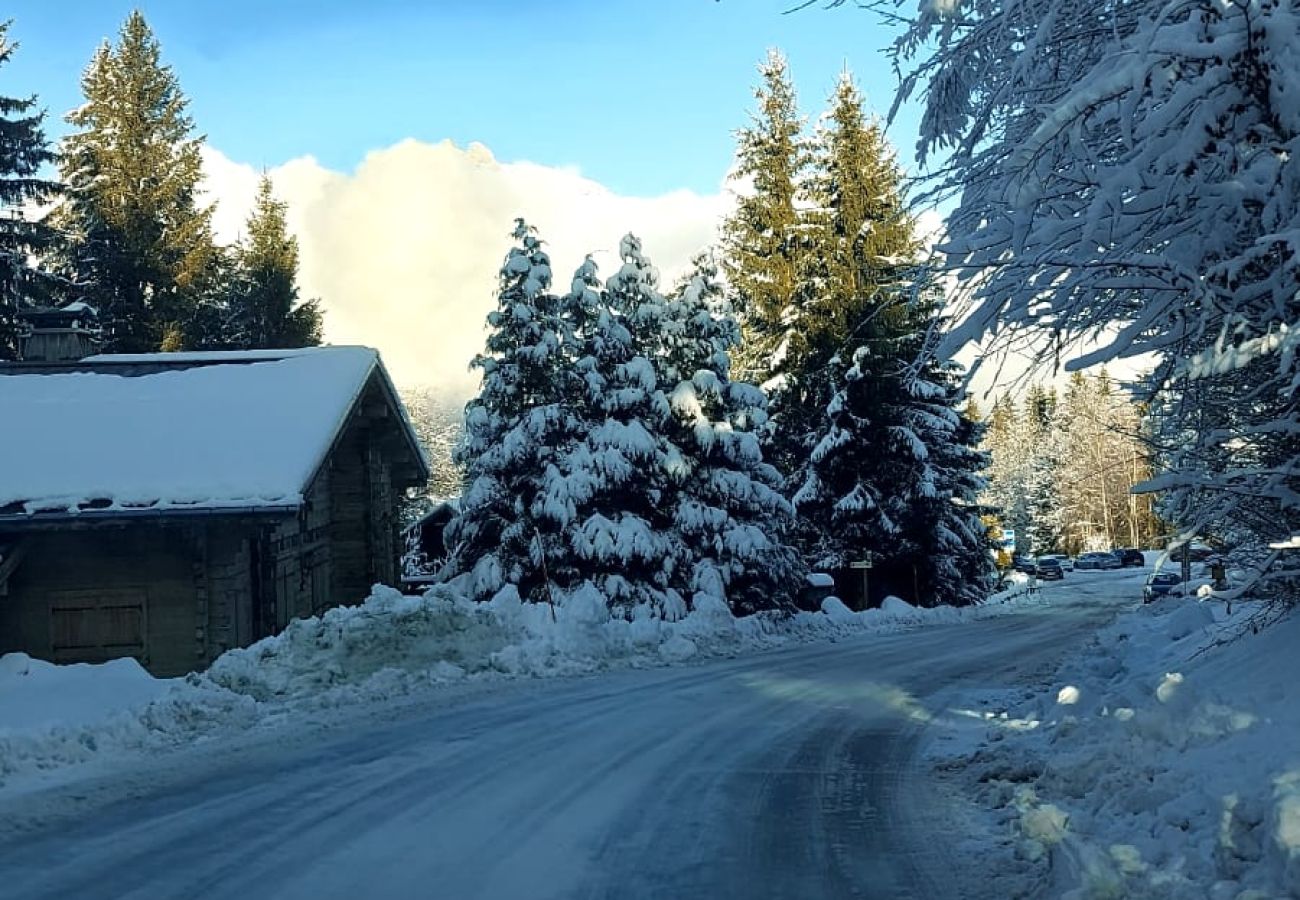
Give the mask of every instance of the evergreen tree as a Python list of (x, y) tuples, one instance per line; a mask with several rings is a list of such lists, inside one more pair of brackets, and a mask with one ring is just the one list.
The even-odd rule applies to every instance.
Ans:
[(883, 360), (893, 337), (926, 327), (916, 322), (913, 305), (898, 301), (920, 253), (913, 220), (905, 212), (899, 171), (878, 123), (867, 120), (860, 94), (848, 73), (841, 77), (814, 143), (812, 174), (801, 189), (809, 210), (799, 260), (799, 286), (787, 314), (784, 352), (774, 372), (771, 392), (776, 431), (772, 449), (773, 461), (797, 482), (803, 479), (829, 401), (839, 387), (835, 381), (856, 350), (870, 340), (874, 357)]
[(797, 583), (803, 565), (785, 539), (792, 530), (794, 510), (781, 493), (784, 484), (776, 469), (764, 461), (757, 432), (767, 424), (766, 397), (758, 387), (730, 379), (730, 353), (740, 340), (739, 331), (716, 282), (716, 267), (709, 257), (699, 257), (693, 273), (670, 301), (668, 320), (658, 333), (661, 345), (654, 357), (673, 412), (665, 424), (672, 489), (675, 493), (673, 522), (694, 564), (690, 591), (709, 593), (727, 602), (736, 613), (748, 613), (782, 604)]
[(1024, 474), (1023, 494), (1029, 529), (1028, 540), (1029, 551), (1035, 555), (1059, 552), (1064, 548), (1064, 512), (1061, 499), (1060, 468), (1061, 433), (1057, 419), (1055, 391), (1048, 391), (1036, 385), (1031, 388), (1024, 419), (1028, 432), (1029, 453)]
[(743, 376), (761, 383), (775, 375), (790, 326), (788, 318), (798, 282), (799, 235), (800, 217), (796, 200), (808, 157), (801, 137), (802, 125), (786, 59), (774, 49), (759, 68), (762, 84), (754, 91), (758, 105), (749, 127), (737, 131), (737, 162), (732, 178), (745, 183), (735, 211), (721, 228), (723, 252), (722, 265), (743, 325), (744, 341), (740, 348), (739, 369)]
[[(43, 113), (36, 111), (36, 97), (18, 98), (0, 96), (0, 261), (0, 360), (16, 357), (19, 325), (15, 315), (25, 306), (48, 305), (60, 289), (61, 283), (31, 259), (51, 247), (53, 233), (45, 223), (35, 218), (33, 207), (49, 202), (57, 195), (58, 185), (37, 176), (41, 166), (53, 160), (42, 130)], [(8, 40), (9, 22), (0, 23), (0, 67), (9, 62), (17, 45)]]
[[(950, 366), (932, 361), (935, 310), (929, 302), (896, 289), (890, 307), (865, 320), (858, 334), (862, 342), (844, 367), (803, 482), (794, 500), (800, 514), (816, 527), (814, 548), (817, 567), (840, 568), (867, 552), (876, 556), (875, 568), (891, 579), (895, 590), (925, 604), (972, 602), (987, 591), (990, 550), (976, 497), (984, 484), (978, 473), (988, 461), (976, 448), (981, 430), (956, 410), (963, 400)], [(875, 294), (878, 304), (890, 296), (881, 291)]]
[(226, 304), (230, 331), (228, 342), (240, 348), (289, 348), (319, 345), (321, 338), (322, 316), (318, 300), (299, 303), (297, 286), (298, 240), (289, 234), (286, 221), (286, 204), (274, 198), (270, 178), (264, 174), (260, 182), (255, 206), (248, 220), (246, 241), (236, 249), (236, 265)]
[(914, 549), (912, 564), (917, 572), (913, 585), (920, 602), (966, 605), (983, 600), (994, 587), (995, 571), (993, 564), (995, 546), (984, 520), (990, 510), (979, 502), (987, 484), (983, 474), (990, 462), (988, 454), (979, 448), (985, 432), (983, 423), (958, 409), (962, 397), (960, 368), (955, 364), (935, 362), (933, 343), (923, 351), (923, 375), (926, 382), (938, 388), (915, 413), (916, 428), (927, 448), (935, 489), (931, 492), (922, 490), (917, 513), (904, 531)]
[(585, 403), (591, 426), (564, 458), (563, 501), (574, 504), (572, 547), (576, 556), (572, 569), (600, 590), (610, 603), (625, 610), (648, 604), (669, 618), (685, 613), (686, 601), (680, 589), (682, 572), (689, 571), (689, 559), (672, 522), (667, 454), (661, 429), (669, 409), (652, 356), (667, 315), (664, 297), (658, 292), (658, 272), (642, 251), (640, 240), (629, 234), (620, 241), (621, 269), (607, 281), (598, 312), (584, 334), (582, 358), (575, 363), (586, 391)]
[(990, 458), (986, 488), (982, 500), (997, 517), (1002, 527), (1015, 530), (1016, 552), (1030, 553), (1032, 546), (1032, 518), (1026, 486), (1028, 468), (1033, 452), (1033, 445), (1025, 417), (1019, 411), (1009, 395), (1004, 394), (994, 403), (985, 431), (983, 448)]
[(59, 166), (68, 191), (54, 221), (66, 238), (63, 261), (68, 273), (82, 286), (84, 298), (99, 308), (109, 350), (131, 352), (177, 349), (186, 344), (199, 300), (213, 291), (220, 260), (211, 235), (211, 210), (198, 207), (196, 197), (201, 174), (200, 145), (175, 73), (162, 63), (159, 44), (138, 10), (127, 18), (116, 45), (102, 44), (81, 79), (86, 103), (68, 115), (67, 121), (78, 130), (64, 140)]
[[(446, 575), (465, 576), (467, 592), (479, 599), (490, 598), (507, 585), (513, 585), (524, 599), (547, 600), (551, 593), (544, 553), (555, 552), (555, 515), (539, 516), (538, 502), (555, 455), (555, 431), (569, 430), (574, 414), (564, 394), (560, 377), (565, 367), (562, 351), (565, 339), (558, 313), (558, 299), (548, 291), (551, 281), (550, 260), (532, 229), (519, 219), (512, 235), (516, 242), (501, 268), (498, 306), (487, 318), (491, 329), (484, 351), (471, 364), (483, 374), (479, 395), (466, 406), (463, 435), (453, 460), (466, 471), (466, 487), (459, 515), (448, 524), (446, 539), (451, 553)], [(551, 536), (549, 544), (540, 537), (544, 524)]]
[(794, 584), (799, 562), (782, 538), (791, 514), (776, 471), (764, 464), (756, 432), (766, 422), (762, 391), (729, 381), (729, 352), (739, 329), (724, 307), (708, 264), (670, 299), (659, 292), (657, 272), (632, 234), (620, 241), (621, 269), (602, 287), (590, 257), (576, 272), (569, 293), (557, 298), (546, 293), (550, 268), (537, 240), (521, 225), (516, 246), (502, 271), (501, 304), (492, 315), (488, 351), (474, 363), (484, 371), (482, 393), (467, 407), (465, 436), (456, 458), (468, 468), (469, 486), (448, 532), (455, 551), (447, 572), (480, 599), (510, 588), (529, 600), (560, 599), (592, 587), (622, 613), (678, 618), (695, 602), (726, 603), (737, 613), (778, 605)]

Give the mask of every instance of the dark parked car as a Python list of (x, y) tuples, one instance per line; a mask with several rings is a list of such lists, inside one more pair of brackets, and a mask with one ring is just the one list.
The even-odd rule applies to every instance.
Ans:
[(1064, 570), (1058, 559), (1047, 557), (1038, 559), (1036, 566), (1036, 573), (1038, 578), (1045, 580), (1062, 580), (1064, 577)]
[(1027, 574), (1035, 574), (1036, 570), (1037, 562), (1032, 556), (1017, 554), (1013, 558), (1012, 569)]
[(1082, 554), (1076, 558), (1075, 565), (1076, 570), (1099, 569), (1122, 569), (1122, 564), (1117, 556), (1108, 552), (1090, 552)]
[(1133, 566), (1140, 567), (1145, 567), (1145, 559), (1142, 553), (1138, 550), (1134, 548), (1120, 548), (1111, 552), (1120, 560), (1122, 566), (1127, 567)]
[(1144, 603), (1149, 603), (1172, 592), (1182, 584), (1181, 578), (1178, 574), (1170, 572), (1157, 572), (1150, 576), (1143, 588), (1143, 597)]

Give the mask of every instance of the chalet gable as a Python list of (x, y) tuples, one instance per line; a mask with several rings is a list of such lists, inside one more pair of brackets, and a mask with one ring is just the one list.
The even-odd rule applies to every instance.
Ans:
[(95, 356), (73, 363), (21, 363), (0, 365), (0, 407), (5, 417), (6, 440), (0, 442), (0, 526), (72, 518), (124, 518), (165, 515), (288, 513), (298, 508), (345, 430), (362, 418), (379, 430), (398, 481), (417, 485), (428, 477), (427, 461), (376, 351), (362, 347), (324, 347), (296, 350)]

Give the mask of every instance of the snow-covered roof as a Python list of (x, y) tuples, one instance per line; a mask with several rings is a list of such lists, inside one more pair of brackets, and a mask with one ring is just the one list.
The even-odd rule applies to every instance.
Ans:
[[(0, 518), (62, 512), (110, 514), (133, 510), (159, 511), (296, 508), (375, 369), (384, 373), (376, 351), (362, 347), (323, 347), (304, 350), (98, 356), (41, 371), (20, 366), (0, 367), (0, 405), (7, 425), (0, 446)], [(413, 449), (419, 447), (405, 422)]]

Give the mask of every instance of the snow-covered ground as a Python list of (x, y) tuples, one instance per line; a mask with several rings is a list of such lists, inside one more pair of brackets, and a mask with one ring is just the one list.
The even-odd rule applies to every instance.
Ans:
[(698, 597), (696, 610), (680, 621), (611, 619), (600, 596), (579, 592), (564, 606), (525, 605), (507, 595), (490, 604), (473, 604), (443, 590), (418, 598), (378, 586), (362, 605), (332, 609), (320, 617), (296, 621), (282, 634), (221, 656), (207, 672), (167, 681), (153, 679), (132, 661), (57, 667), (17, 654), (0, 657), (0, 794), (28, 782), (70, 777), (68, 766), (110, 763), (116, 756), (152, 753), (307, 716), (316, 723), (394, 699), (515, 679), (574, 675), (616, 669), (672, 665), (813, 641), (891, 633), (928, 624), (960, 622), (1004, 614), (1036, 600), (1017, 589), (980, 608), (919, 610), (891, 598), (882, 609), (854, 614), (832, 597), (820, 613), (804, 613), (782, 619), (762, 617), (735, 619), (722, 604)]
[[(1138, 601), (1149, 570), (1076, 573), (1031, 595), (1020, 585), (1000, 603), (980, 609), (919, 611), (900, 604), (858, 615), (831, 601), (823, 612), (784, 619), (734, 619), (722, 608), (700, 610), (680, 622), (611, 620), (593, 597), (552, 609), (502, 601), (476, 606), (444, 594), (416, 599), (378, 588), (365, 604), (297, 623), (278, 637), (226, 655), (204, 675), (158, 682), (130, 662), (58, 668), (13, 654), (0, 662), (0, 814), (22, 831), (44, 828), (39, 810), (50, 800), (46, 824), (68, 813), (65, 782), (77, 799), (151, 796), (159, 770), (174, 754), (173, 781), (187, 784), (196, 760), (209, 767), (234, 753), (268, 767), (266, 747), (309, 754), (332, 734), (361, 734), (421, 715), (458, 723), (457, 707), (496, 723), (545, 707), (560, 728), (567, 700), (588, 705), (627, 689), (629, 699), (607, 707), (629, 729), (661, 682), (685, 693), (672, 703), (654, 693), (665, 729), (680, 727), (679, 713), (711, 718), (733, 701), (718, 697), (715, 712), (697, 691), (720, 677), (772, 695), (847, 710), (866, 697), (912, 722), (925, 736), (926, 758), (955, 804), (951, 865), (983, 872), (990, 896), (1252, 898), (1300, 895), (1300, 712), (1290, 700), (1300, 679), (1300, 619), (1291, 617), (1253, 635), (1247, 622), (1259, 609), (1172, 598), (1142, 607)], [(536, 679), (700, 664), (699, 673), (618, 684), (614, 675), (543, 684)], [(898, 734), (889, 753), (845, 735), (841, 751), (873, 754), (907, 802)], [(445, 738), (456, 747), (489, 734), (478, 726)], [(835, 658), (833, 686), (817, 681), (818, 661)], [(809, 646), (795, 657), (760, 652), (783, 647)], [(988, 661), (1006, 658), (1014, 677)], [(426, 733), (413, 723), (402, 740)], [(1025, 647), (1042, 648), (1043, 667)], [(796, 733), (772, 726), (783, 742)]]
[[(1209, 898), (1216, 900), (1300, 896), (1300, 709), (1293, 700), (1300, 680), (1300, 617), (1293, 616), (1254, 634), (1249, 623), (1260, 606), (1240, 603), (1231, 610), (1194, 599), (1169, 598), (1121, 615), (1035, 689), (964, 692), (935, 734), (928, 753), (961, 793), (973, 797), (992, 819), (988, 832), (1006, 836), (980, 851), (994, 869), (1015, 874), (1004, 882), (1006, 896)], [(1069, 579), (1055, 590), (1080, 597), (1108, 595), (1119, 587), (1139, 597), (1141, 578), (1117, 571)]]
[[(277, 726), (265, 711), (258, 727), (234, 734), (222, 729), (183, 751), (117, 757), (117, 767), (81, 766), (62, 784), (23, 778), (0, 791), (0, 864), (6, 890), (30, 900), (87, 896), (315, 900), (358, 897), (553, 898), (753, 898), (900, 896), (1002, 900), (979, 856), (967, 860), (946, 836), (974, 832), (917, 753), (919, 738), (950, 708), (953, 686), (1035, 683), (1128, 600), (1122, 596), (1077, 602), (1047, 590), (999, 612), (905, 614), (913, 620), (946, 619), (924, 628), (866, 624), (898, 613), (801, 617), (781, 627), (733, 622), (662, 625), (550, 620), (547, 607), (516, 610), (525, 639), (499, 641), (482, 607), (437, 612), (388, 595), (374, 598), (366, 611), (337, 614), (224, 664), (218, 678), (248, 677), (246, 699), (259, 710), (284, 710)], [(393, 671), (350, 685), (344, 673), (376, 655), (381, 634), (393, 641), (392, 655), (424, 660), (404, 676), (413, 679), (447, 656), (426, 617), (455, 612), (464, 647), (475, 641), (512, 673), (604, 668), (623, 670), (548, 679), (474, 674), (470, 657), (447, 663), (467, 670), (456, 680), (390, 700), (379, 686), (403, 683)], [(313, 659), (338, 672), (313, 679), (300, 664)], [(662, 665), (685, 654), (680, 638), (697, 647), (690, 665)], [(326, 728), (311, 727), (320, 715), (347, 715)], [(588, 639), (560, 650), (572, 628)]]

